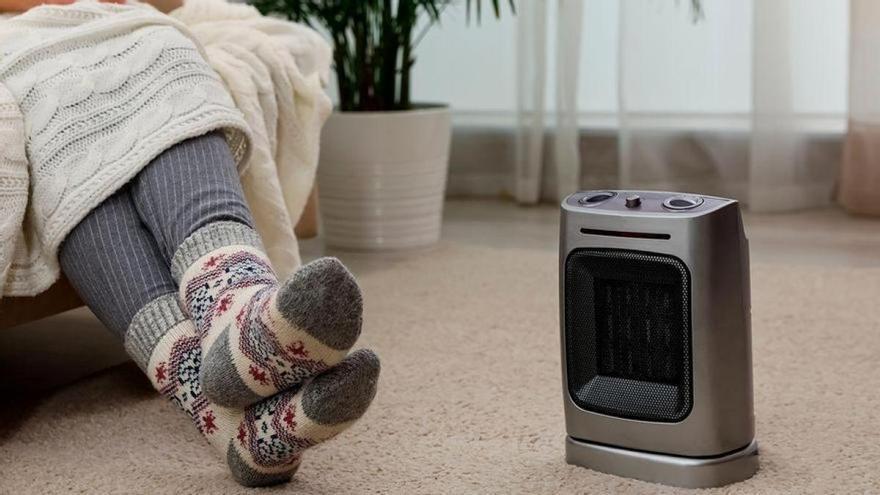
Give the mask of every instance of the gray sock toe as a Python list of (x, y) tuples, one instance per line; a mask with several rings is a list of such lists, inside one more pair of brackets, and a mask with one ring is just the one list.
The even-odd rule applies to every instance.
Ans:
[(227, 452), (227, 463), (231, 473), (236, 481), (240, 484), (247, 487), (262, 487), (276, 485), (290, 481), (297, 470), (298, 466), (287, 472), (270, 474), (258, 472), (249, 466), (240, 456), (234, 446), (230, 443)]
[(303, 392), (303, 409), (310, 419), (320, 424), (333, 425), (358, 419), (366, 411), (376, 394), (380, 365), (379, 357), (370, 350), (363, 349), (354, 352), (337, 365), (318, 376), (306, 386)]
[(203, 357), (202, 366), (200, 370), (200, 376), (203, 392), (212, 402), (225, 407), (243, 408), (263, 399), (253, 391), (242, 381), (233, 361), (229, 340), (229, 327), (226, 327), (208, 351)]
[(348, 350), (356, 341), (361, 332), (363, 304), (361, 292), (354, 277), (338, 259), (330, 257), (324, 257), (304, 265), (285, 282), (279, 290), (277, 301), (278, 310), (289, 322), (306, 331), (323, 344), (338, 350)]

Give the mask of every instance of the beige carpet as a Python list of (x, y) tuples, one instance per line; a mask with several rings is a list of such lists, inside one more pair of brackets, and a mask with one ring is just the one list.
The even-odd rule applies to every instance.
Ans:
[[(670, 493), (677, 491), (565, 465), (557, 318), (557, 263), (555, 253), (446, 244), (430, 252), (368, 268), (358, 273), (368, 296), (364, 344), (375, 348), (383, 359), (383, 373), (377, 402), (361, 423), (337, 439), (310, 452), (295, 482), (277, 490), (293, 493)], [(762, 468), (753, 479), (712, 493), (875, 493), (880, 491), (880, 270), (763, 265), (753, 267), (753, 313), (757, 422)], [(112, 369), (32, 402), (18, 400), (10, 423), (0, 426), (0, 492), (5, 493), (246, 493), (234, 483), (185, 417), (156, 395), (132, 366)]]

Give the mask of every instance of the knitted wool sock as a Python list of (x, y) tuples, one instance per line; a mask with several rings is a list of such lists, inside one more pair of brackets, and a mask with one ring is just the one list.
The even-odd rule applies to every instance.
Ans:
[(216, 403), (231, 407), (243, 407), (291, 387), (341, 361), (360, 334), (362, 319), (362, 297), (354, 277), (336, 258), (323, 258), (303, 266), (284, 283), (279, 284), (261, 247), (257, 233), (245, 225), (235, 222), (215, 222), (201, 228), (189, 236), (177, 249), (172, 261), (172, 272), (180, 284), (180, 297), (196, 325), (201, 338), (204, 360), (201, 376), (204, 393)]
[(334, 436), (347, 428), (364, 413), (375, 395), (379, 369), (379, 359), (369, 350), (356, 351), (332, 368), (317, 376), (299, 389), (279, 393), (243, 410), (226, 408), (211, 402), (203, 392), (198, 373), (202, 365), (200, 340), (193, 324), (182, 311), (175, 295), (170, 294), (156, 299), (136, 314), (126, 334), (125, 345), (128, 352), (150, 379), (154, 387), (190, 416), (199, 430), (218, 451), (224, 455), (233, 477), (244, 486), (265, 486), (289, 481), (298, 468), (303, 451)]

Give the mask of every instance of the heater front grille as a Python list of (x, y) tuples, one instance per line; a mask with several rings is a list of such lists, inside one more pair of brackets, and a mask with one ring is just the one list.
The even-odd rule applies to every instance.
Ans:
[(568, 388), (571, 398), (582, 409), (624, 418), (649, 421), (676, 422), (685, 418), (692, 407), (690, 296), (690, 275), (684, 264), (673, 256), (618, 249), (577, 249), (568, 256), (565, 269), (565, 336)]

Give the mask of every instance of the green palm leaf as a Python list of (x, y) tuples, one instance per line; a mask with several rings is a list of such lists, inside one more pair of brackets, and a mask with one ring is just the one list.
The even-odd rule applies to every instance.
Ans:
[[(334, 45), (334, 67), (339, 87), (341, 111), (375, 111), (410, 108), (410, 74), (415, 61), (412, 50), (427, 29), (439, 22), (446, 7), (457, 2), (452, 0), (327, 0), (254, 0), (252, 4), (264, 15), (277, 15), (313, 26), (322, 25), (329, 34)], [(482, 15), (481, 0), (465, 0), (468, 20), (474, 9), (478, 23)], [(496, 18), (500, 16), (502, 0), (489, 0)], [(507, 0), (511, 11), (514, 12), (514, 0)], [(413, 32), (418, 24), (422, 32)]]

